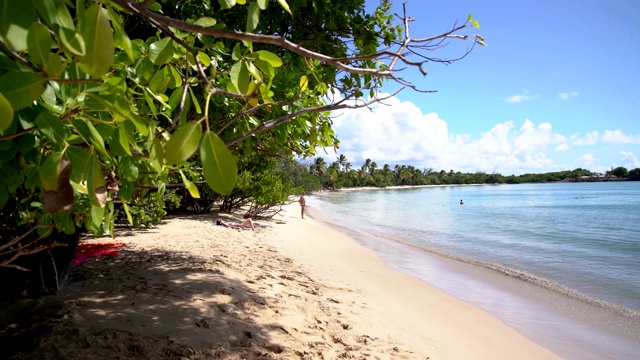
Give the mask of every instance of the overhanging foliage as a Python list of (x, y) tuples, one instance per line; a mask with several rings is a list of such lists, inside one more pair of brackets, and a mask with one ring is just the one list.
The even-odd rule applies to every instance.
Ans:
[[(73, 234), (79, 231), (114, 234), (114, 219), (122, 214), (131, 224), (140, 212), (130, 208), (141, 204), (162, 209), (168, 187), (178, 180), (194, 198), (200, 196), (196, 184), (203, 182), (220, 195), (233, 193), (238, 177), (237, 158), (245, 155), (282, 153), (311, 156), (317, 147), (338, 146), (329, 115), (332, 110), (365, 106), (385, 99), (376, 97), (376, 89), (385, 81), (393, 81), (402, 87), (416, 88), (400, 76), (399, 65), (421, 69), (429, 62), (452, 62), (427, 56), (449, 39), (472, 40), (463, 57), (476, 43), (483, 44), (480, 36), (460, 33), (478, 25), (473, 18), (443, 34), (424, 38), (409, 37), (409, 18), (403, 14), (400, 27), (393, 25), (390, 4), (384, 0), (373, 14), (366, 14), (363, 1), (331, 2), (319, 0), (271, 1), (223, 0), (215, 2), (165, 0), (161, 1), (5, 0), (0, 5), (0, 210), (0, 266), (27, 269), (16, 264), (16, 259), (57, 245), (48, 237), (53, 233)], [(325, 100), (329, 91), (341, 94), (336, 102)]]

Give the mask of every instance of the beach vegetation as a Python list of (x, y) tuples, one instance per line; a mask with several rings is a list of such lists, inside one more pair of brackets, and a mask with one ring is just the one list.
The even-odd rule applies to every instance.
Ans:
[(608, 172), (606, 174), (610, 176), (615, 176), (619, 178), (626, 178), (628, 175), (628, 170), (624, 167), (620, 167), (622, 166), (614, 168), (610, 171), (606, 171)]
[[(421, 91), (401, 75), (403, 69), (413, 69), (425, 75), (427, 63), (451, 63), (465, 57), (476, 45), (484, 45), (483, 38), (475, 34), (478, 22), (471, 17), (440, 34), (409, 36), (411, 18), (405, 9), (394, 11), (386, 0), (368, 14), (363, 1), (331, 2), (315, 0), (243, 1), (110, 0), (98, 1), (4, 0), (0, 16), (0, 269), (34, 274), (55, 247), (74, 248), (70, 241), (85, 231), (98, 236), (114, 234), (116, 224), (145, 225), (159, 222), (166, 212), (188, 207), (204, 210), (217, 200), (228, 211), (250, 200), (253, 215), (299, 190), (297, 186), (267, 166), (255, 166), (272, 157), (312, 157), (318, 147), (339, 148), (330, 115), (333, 110), (365, 107), (397, 94), (405, 88)], [(327, 181), (356, 185), (376, 181), (374, 176), (336, 178), (352, 171), (347, 161)], [(450, 40), (464, 45), (455, 59), (444, 59), (433, 51), (444, 47)], [(390, 94), (377, 93), (384, 82), (398, 85), (398, 90)], [(305, 187), (317, 187), (317, 183), (308, 178)]]
[[(389, 164), (384, 164), (382, 168), (378, 167), (376, 162), (367, 158), (359, 169), (346, 169), (342, 163), (348, 164), (344, 155), (338, 155), (335, 161), (327, 166), (324, 158), (316, 158), (307, 167), (309, 174), (315, 176), (320, 182), (324, 189), (336, 189), (356, 187), (378, 187), (401, 186), (485, 184), (504, 184), (564, 182), (610, 181), (625, 180), (640, 181), (640, 167), (629, 171), (623, 167), (613, 168), (605, 174), (600, 174), (581, 168), (564, 171), (540, 173), (527, 173), (520, 175), (512, 175), (506, 176), (496, 172), (490, 173), (479, 171), (472, 173), (466, 173), (452, 169), (436, 171), (432, 168), (419, 169), (411, 165), (395, 164), (393, 170)], [(318, 171), (318, 164), (322, 164), (322, 168), (327, 170)]]

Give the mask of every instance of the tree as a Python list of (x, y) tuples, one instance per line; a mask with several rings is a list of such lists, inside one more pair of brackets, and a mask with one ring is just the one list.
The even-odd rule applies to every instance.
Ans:
[(628, 170), (624, 167), (615, 167), (617, 168), (613, 169), (609, 172), (607, 172), (608, 174), (613, 175), (619, 178), (626, 178), (628, 175)]
[(325, 174), (327, 169), (327, 165), (324, 158), (320, 157), (317, 157), (314, 162), (311, 166), (310, 168), (314, 174), (315, 173), (317, 176), (321, 177)]
[(340, 154), (337, 158), (337, 161), (340, 166), (345, 172), (347, 171), (346, 166), (348, 162), (346, 157), (344, 154)]
[[(173, 185), (183, 186), (193, 198), (201, 196), (196, 183), (205, 182), (216, 194), (231, 195), (242, 173), (238, 165), (241, 156), (256, 154), (269, 157), (279, 152), (306, 157), (313, 155), (317, 146), (338, 147), (329, 116), (331, 110), (363, 107), (386, 99), (377, 97), (375, 91), (385, 80), (420, 91), (400, 76), (400, 67), (415, 67), (426, 75), (425, 65), (429, 62), (449, 63), (458, 59), (444, 60), (427, 56), (449, 39), (471, 41), (462, 58), (484, 40), (479, 35), (463, 34), (478, 23), (470, 16), (465, 23), (433, 37), (411, 38), (406, 9), (399, 18), (400, 26), (394, 25), (389, 1), (383, 0), (373, 14), (366, 14), (363, 0), (340, 2), (279, 0), (280, 7), (263, 0), (240, 2), (225, 0), (206, 2), (107, 0), (101, 2), (32, 0), (34, 7), (17, 0), (5, 0), (0, 15), (0, 170), (0, 267), (30, 270), (18, 262), (20, 258), (49, 249), (60, 243), (53, 238), (88, 230), (95, 234), (114, 233), (114, 219), (123, 217), (133, 224), (134, 207), (147, 206), (161, 212)], [(339, 99), (327, 101), (326, 93), (340, 93)]]

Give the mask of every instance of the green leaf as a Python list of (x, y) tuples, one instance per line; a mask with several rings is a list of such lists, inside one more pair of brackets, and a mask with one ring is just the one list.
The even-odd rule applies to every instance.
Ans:
[(25, 134), (17, 138), (17, 149), (20, 153), (24, 154), (28, 153), (31, 150), (35, 148), (36, 142), (36, 136), (33, 134)]
[(159, 174), (162, 170), (163, 166), (162, 167), (163, 159), (163, 148), (160, 139), (154, 138), (149, 150), (149, 163)]
[(195, 198), (200, 198), (200, 196), (197, 187), (192, 182), (187, 179), (182, 170), (180, 170), (180, 173), (184, 184), (187, 189), (192, 197)]
[(158, 184), (158, 188), (156, 194), (156, 201), (160, 202), (163, 201), (162, 199), (166, 191), (166, 186), (164, 182), (162, 182)]
[(262, 80), (262, 76), (258, 69), (253, 63), (249, 62), (247, 62), (246, 64), (248, 72), (259, 82), (263, 81)]
[(260, 84), (259, 88), (262, 99), (264, 103), (273, 103), (273, 101), (271, 97), (272, 96), (272, 92), (269, 90), (269, 86), (268, 85), (263, 83), (264, 84)]
[(222, 9), (228, 9), (236, 5), (236, 0), (218, 0), (219, 4), (220, 4)]
[(147, 127), (147, 122), (142, 118), (136, 114), (132, 113), (127, 117), (134, 125), (137, 130), (141, 135), (146, 136), (149, 134), (149, 130)]
[(61, 41), (65, 48), (73, 54), (79, 56), (84, 56), (86, 52), (86, 47), (85, 42), (81, 35), (74, 30), (68, 29), (60, 26), (59, 31), (59, 36)]
[(202, 17), (197, 20), (196, 19), (195, 25), (201, 26), (204, 27), (211, 27), (217, 24), (217, 20), (210, 17)]
[(63, 124), (62, 121), (51, 113), (47, 112), (41, 112), (36, 119), (36, 124), (40, 132), (53, 142), (62, 143), (64, 142), (67, 136), (67, 133)]
[(168, 77), (169, 72), (167, 66), (162, 66), (151, 78), (149, 81), (148, 88), (151, 94), (158, 93), (164, 93), (166, 89), (167, 85), (171, 80), (169, 76)]
[(170, 138), (165, 148), (165, 159), (167, 164), (174, 164), (180, 161), (184, 161), (194, 154), (198, 147), (202, 133), (202, 129), (200, 124), (195, 122), (188, 122), (179, 128)]
[(292, 15), (291, 11), (286, 0), (278, 0), (278, 2), (283, 8), (286, 11), (290, 14)]
[(133, 220), (131, 214), (130, 209), (127, 203), (123, 202), (122, 201), (123, 207), (124, 208), (127, 218), (127, 219), (130, 225), (133, 225)]
[(196, 108), (196, 110), (197, 114), (201, 114), (202, 112), (200, 105), (192, 90), (192, 87), (189, 87), (188, 89), (192, 102)]
[(77, 183), (85, 182), (89, 178), (87, 176), (90, 164), (89, 163), (91, 159), (90, 154), (87, 150), (75, 147), (70, 147), (66, 149), (66, 154), (71, 162), (72, 167), (71, 180)]
[(86, 51), (84, 55), (78, 60), (78, 64), (82, 71), (86, 72), (95, 78), (99, 78), (109, 71), (113, 63), (115, 50), (113, 36), (108, 14), (107, 10), (98, 5), (94, 5), (87, 10), (79, 28), (79, 31), (85, 41)]
[(44, 66), (48, 75), (51, 77), (60, 77), (65, 68), (65, 66), (62, 61), (60, 56), (56, 54), (52, 54), (46, 61)]
[(154, 2), (150, 5), (149, 4), (148, 9), (155, 12), (161, 12), (162, 9), (161, 4), (157, 3), (159, 2)]
[(236, 160), (220, 138), (213, 132), (207, 132), (204, 136), (200, 148), (200, 152), (203, 168), (203, 173), (206, 181), (210, 188), (223, 195), (229, 195), (233, 190), (237, 180), (237, 167)]
[(0, 91), (11, 104), (14, 111), (33, 105), (33, 101), (39, 98), (45, 90), (45, 85), (46, 79), (40, 75), (35, 73), (19, 72), (8, 72), (0, 77)]
[(256, 54), (259, 58), (270, 63), (273, 67), (278, 67), (282, 66), (283, 63), (281, 59), (276, 55), (268, 51), (264, 50), (260, 50), (253, 53), (251, 54)]
[(254, 61), (254, 65), (264, 74), (272, 78), (276, 75), (275, 74), (274, 67), (268, 62), (260, 59), (258, 59)]
[(28, 47), (29, 51), (29, 55), (34, 63), (38, 65), (45, 65), (51, 55), (51, 48), (53, 44), (53, 41), (47, 27), (37, 22), (34, 22), (31, 27), (27, 39)]
[[(198, 52), (197, 56), (198, 60), (203, 68), (204, 69), (208, 68), (210, 66), (211, 60), (210, 58), (206, 53), (202, 52)], [(190, 53), (186, 55), (189, 62), (189, 63), (193, 68), (194, 70), (197, 69), (197, 66), (194, 58), (192, 54)]]
[(122, 148), (128, 155), (132, 155), (130, 148), (129, 143), (128, 137), (125, 132), (128, 131), (123, 127), (119, 127), (118, 131), (116, 136), (119, 143)]
[(155, 42), (150, 45), (149, 50), (149, 59), (156, 65), (162, 65), (168, 63), (172, 59), (174, 52), (174, 48), (172, 38), (166, 37), (161, 40)]
[[(168, 87), (171, 88), (181, 87), (182, 85), (182, 78), (178, 72), (174, 67), (170, 67), (169, 70), (169, 74), (168, 72), (169, 78)], [(173, 109), (176, 106), (172, 106)]]
[(101, 173), (100, 165), (98, 159), (94, 153), (89, 157), (87, 187), (90, 201), (92, 205), (102, 207), (106, 204), (106, 188), (104, 185), (104, 178)]
[(90, 141), (95, 147), (99, 152), (106, 156), (109, 156), (109, 154), (106, 150), (104, 143), (103, 137), (101, 135), (96, 129), (91, 121), (87, 120), (86, 119), (86, 124), (90, 134)]
[(29, 30), (32, 24), (37, 21), (36, 13), (33, 4), (25, 3), (25, 0), (2, 0), (0, 3), (0, 37), (4, 39), (5, 43), (10, 47), (19, 52), (27, 50), (28, 46), (27, 38)]
[(75, 231), (75, 227), (73, 219), (71, 214), (67, 210), (62, 212), (58, 212), (54, 214), (54, 221), (53, 221), (57, 228), (58, 228), (68, 235), (72, 235)]
[(124, 50), (131, 61), (135, 60), (133, 53), (133, 49), (131, 41), (129, 37), (124, 29), (122, 17), (114, 11), (112, 7), (108, 7), (109, 14), (115, 33), (114, 41), (120, 48)]
[(256, 29), (259, 23), (260, 15), (261, 10), (255, 2), (253, 2), (249, 5), (248, 10), (248, 12), (246, 26), (246, 30), (247, 32), (251, 32)]
[(244, 61), (239, 61), (232, 66), (230, 70), (230, 78), (233, 85), (237, 88), (239, 92), (246, 95), (249, 88), (250, 75), (246, 65)]
[(476, 20), (475, 20), (472, 22), (472, 26), (476, 28), (480, 28), (480, 25), (478, 21)]
[(62, 157), (62, 153), (56, 152), (48, 156), (39, 170), (39, 174), (42, 185), (44, 191), (57, 190), (58, 184), (58, 172)]
[(128, 182), (134, 182), (138, 179), (139, 175), (139, 170), (137, 166), (133, 162), (132, 158), (127, 157), (122, 159), (120, 163), (119, 170), (121, 174), (123, 179)]
[(14, 111), (12, 106), (10, 102), (6, 99), (2, 93), (0, 93), (0, 133), (9, 128), (13, 121), (14, 115)]
[(472, 14), (469, 14), (468, 17), (467, 22), (469, 22), (473, 21), (473, 17)]
[(154, 104), (152, 99), (148, 93), (151, 91), (147, 88), (146, 88), (143, 90), (145, 99), (154, 117), (155, 116), (157, 115), (157, 109)]
[(257, 3), (260, 9), (262, 10), (266, 10), (268, 4), (268, 0), (257, 0)]
[(52, 5), (55, 6), (55, 22), (62, 27), (71, 30), (75, 30), (73, 19), (65, 2), (63, 1), (45, 1), (45, 3), (49, 2), (54, 4)]
[(90, 213), (91, 221), (91, 225), (94, 225), (91, 229), (94, 234), (99, 231), (100, 226), (101, 226), (104, 215), (104, 207), (91, 204), (91, 209)]
[(242, 47), (243, 46), (239, 43), (236, 43), (232, 51), (232, 60), (235, 61), (239, 61), (242, 57), (243, 52)]
[[(83, 119), (71, 119), (71, 123), (78, 133), (82, 139), (82, 140), (88, 144), (91, 142), (91, 131), (89, 131), (89, 127), (87, 126), (87, 122)], [(76, 143), (73, 144), (77, 144), (77, 141)]]

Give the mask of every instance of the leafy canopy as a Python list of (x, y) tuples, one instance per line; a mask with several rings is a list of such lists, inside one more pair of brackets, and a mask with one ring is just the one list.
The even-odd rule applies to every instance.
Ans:
[[(395, 25), (389, 2), (384, 0), (372, 14), (365, 13), (364, 0), (333, 2), (322, 0), (277, 0), (277, 4), (264, 0), (221, 0), (214, 2), (191, 0), (134, 1), (130, 0), (4, 0), (0, 5), (0, 223), (0, 266), (10, 266), (17, 257), (55, 245), (46, 239), (53, 232), (68, 234), (87, 229), (95, 234), (114, 233), (114, 219), (123, 211), (130, 224), (140, 212), (131, 209), (140, 205), (162, 208), (167, 187), (179, 181), (194, 198), (200, 196), (196, 183), (205, 182), (216, 194), (232, 194), (238, 180), (238, 157), (258, 154), (265, 157), (278, 153), (311, 157), (317, 147), (338, 147), (329, 114), (332, 110), (365, 106), (381, 100), (375, 90), (385, 81), (395, 81), (401, 88), (415, 86), (398, 76), (397, 64), (422, 69), (427, 62), (451, 62), (426, 56), (449, 39), (471, 40), (471, 48), (484, 40), (479, 36), (460, 34), (478, 23), (472, 18), (447, 32), (427, 38), (409, 37), (409, 17), (405, 16)], [(327, 100), (327, 93), (340, 93), (336, 101)], [(353, 102), (369, 94), (369, 100)]]

